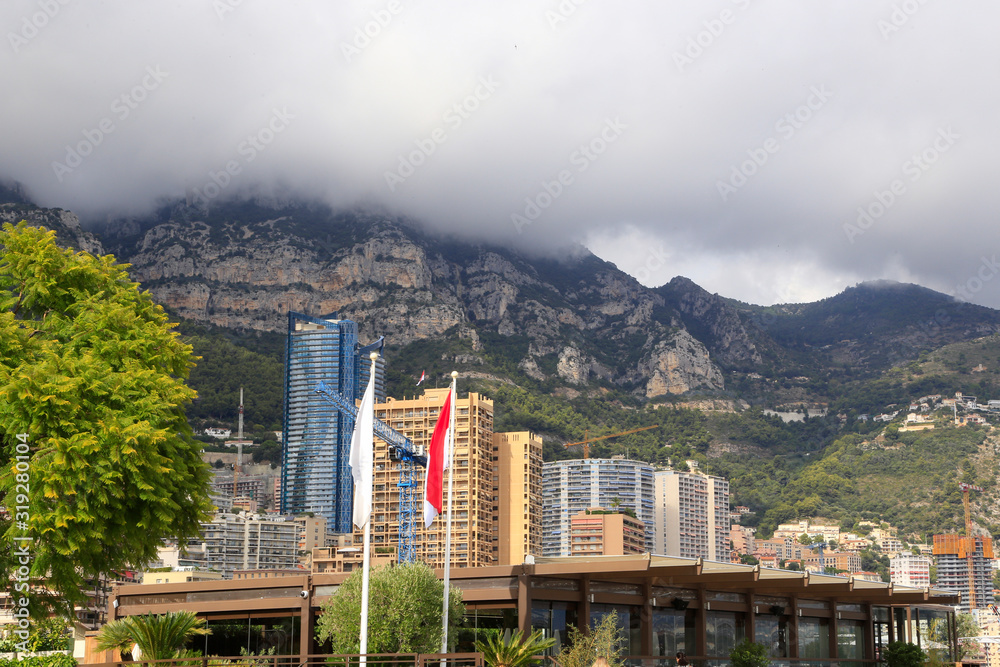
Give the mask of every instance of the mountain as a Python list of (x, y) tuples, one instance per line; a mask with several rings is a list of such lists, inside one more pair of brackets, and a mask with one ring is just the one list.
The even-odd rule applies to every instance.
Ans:
[[(98, 253), (111, 252), (132, 266), (130, 273), (181, 321), (180, 330), (202, 358), (190, 378), (200, 397), (187, 411), (195, 422), (229, 423), (235, 416), (235, 395), (246, 386), (248, 426), (257, 433), (279, 426), (283, 335), (288, 309), (319, 315), (335, 312), (358, 322), (364, 342), (386, 335), (390, 394), (412, 393), (415, 380), (426, 369), (431, 385), (459, 369), (469, 390), (486, 391), (497, 400), (496, 426), (502, 430), (530, 429), (545, 435), (547, 459), (568, 455), (558, 443), (657, 424), (660, 428), (593, 445), (593, 456), (623, 453), (654, 462), (697, 460), (706, 470), (731, 477), (735, 502), (752, 507), (764, 533), (776, 523), (822, 511), (834, 518), (889, 517), (914, 532), (960, 523), (954, 490), (935, 491), (942, 481), (961, 477), (979, 482), (999, 464), (989, 455), (1000, 443), (951, 431), (902, 436), (853, 417), (863, 412), (877, 413), (925, 394), (962, 392), (1000, 399), (1000, 336), (1000, 314), (917, 286), (886, 282), (864, 283), (816, 303), (755, 306), (712, 294), (683, 276), (651, 289), (578, 246), (552, 258), (431, 235), (414, 222), (363, 211), (334, 211), (321, 205), (232, 202), (203, 211), (180, 204), (166, 206), (147, 217), (111, 220), (88, 232), (72, 212), (35, 207), (17, 188), (0, 186), (0, 222), (26, 220), (55, 229), (62, 244)], [(761, 406), (801, 412), (802, 406), (831, 408), (829, 416), (789, 422), (763, 412)], [(984, 508), (1000, 507), (1000, 495), (991, 489), (983, 498)], [(920, 491), (920, 504), (910, 508), (903, 487)], [(961, 448), (962, 457), (938, 455)], [(904, 487), (893, 475), (907, 474)]]
[(475, 244), (428, 234), (413, 222), (362, 211), (334, 211), (325, 206), (299, 203), (279, 205), (248, 201), (219, 204), (207, 212), (180, 204), (165, 206), (148, 217), (108, 221), (95, 235), (83, 230), (71, 212), (33, 207), (16, 188), (0, 188), (0, 220), (26, 219), (55, 228), (64, 242), (94, 252), (111, 252), (132, 266), (131, 273), (164, 304), (185, 321), (244, 331), (283, 332), (288, 309), (320, 315), (331, 313), (358, 321), (364, 340), (385, 336), (391, 349), (408, 351), (398, 359), (397, 370), (415, 375), (426, 369), (443, 377), (454, 368), (475, 377), (500, 378), (570, 395), (598, 389), (622, 391), (644, 400), (695, 393), (781, 405), (829, 403), (845, 382), (871, 376), (947, 343), (973, 339), (1000, 331), (1000, 312), (968, 304), (918, 286), (886, 282), (864, 283), (816, 303), (760, 307), (713, 295), (683, 276), (652, 290), (581, 247), (568, 248), (557, 258), (532, 256), (506, 248)]

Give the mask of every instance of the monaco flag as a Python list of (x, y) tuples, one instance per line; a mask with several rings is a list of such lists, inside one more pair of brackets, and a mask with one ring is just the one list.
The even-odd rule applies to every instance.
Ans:
[(374, 382), (370, 380), (357, 413), (355, 428), (352, 438), (349, 458), (354, 484), (353, 524), (361, 529), (367, 524), (371, 513), (372, 501), (374, 445)]
[(449, 391), (448, 396), (440, 411), (437, 423), (433, 432), (428, 454), (425, 483), (424, 514), (425, 527), (430, 527), (435, 517), (443, 511), (443, 472), (448, 466), (450, 455), (450, 429), (453, 392)]

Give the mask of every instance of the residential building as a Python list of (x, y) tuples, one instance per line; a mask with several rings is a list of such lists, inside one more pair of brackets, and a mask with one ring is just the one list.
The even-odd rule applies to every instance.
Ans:
[[(353, 421), (315, 391), (320, 381), (351, 402), (362, 397), (370, 370), (367, 348), (359, 348), (357, 326), (353, 321), (337, 319), (335, 315), (314, 318), (300, 313), (289, 312), (285, 371), (282, 488), (280, 511), (284, 514), (300, 515), (309, 513), (327, 518), (329, 532), (352, 532), (353, 482), (348, 462)], [(384, 399), (384, 365), (380, 359), (377, 366), (375, 393), (378, 401)]]
[(655, 472), (655, 513), (653, 527), (655, 553), (665, 555), (707, 559), (728, 562), (730, 558), (730, 530), (729, 485), (726, 479), (701, 473), (666, 470), (660, 470)]
[(222, 573), (214, 570), (198, 570), (194, 568), (188, 567), (183, 569), (164, 571), (147, 571), (142, 573), (141, 578), (141, 584), (156, 584), (185, 582), (212, 581), (222, 579), (223, 577)]
[[(961, 611), (968, 612), (972, 609), (984, 608), (994, 603), (992, 580), (994, 551), (991, 538), (982, 536), (966, 537), (953, 534), (933, 536), (933, 551), (937, 567), (937, 587), (962, 594)], [(970, 586), (969, 556), (971, 556), (971, 591)]]
[(767, 540), (755, 540), (755, 548), (754, 555), (759, 557), (758, 554), (767, 553), (773, 553), (779, 561), (785, 561), (803, 558), (803, 548), (796, 540), (790, 537), (783, 538), (774, 538)]
[[(542, 551), (544, 556), (569, 556), (571, 552), (571, 519), (574, 514), (591, 507), (603, 507), (613, 509), (631, 509), (646, 527), (653, 525), (655, 515), (654, 504), (654, 468), (648, 463), (624, 459), (571, 459), (545, 463), (542, 467)], [(647, 529), (645, 539), (646, 551), (653, 551), (653, 533)]]
[(294, 522), (298, 525), (299, 531), (298, 552), (307, 554), (311, 553), (314, 548), (326, 546), (326, 520), (322, 517), (301, 516), (294, 518)]
[(493, 537), (493, 545), (498, 564), (502, 565), (522, 563), (527, 555), (540, 556), (542, 552), (542, 441), (540, 437), (527, 431), (521, 432), (493, 433), (493, 457), (494, 479), (493, 508), (495, 529)]
[[(339, 547), (331, 547), (317, 548), (312, 551), (311, 566), (312, 573), (348, 573), (361, 568), (363, 564), (363, 548), (354, 546), (341, 546)], [(375, 568), (391, 564), (397, 561), (397, 550), (393, 547), (380, 547), (373, 549), (370, 559), (370, 567)]]
[(293, 521), (287, 521), (282, 518), (266, 518), (256, 515), (229, 514), (219, 513), (209, 522), (203, 523), (200, 548), (192, 543), (188, 550), (189, 560), (202, 569), (213, 569), (222, 572), (223, 578), (230, 579), (236, 570), (263, 569), (284, 569), (297, 567), (298, 560), (299, 526)]
[(571, 534), (571, 556), (580, 556), (641, 554), (646, 552), (645, 545), (645, 528), (642, 522), (623, 511), (609, 510), (598, 507), (580, 511), (571, 518), (570, 526)]
[[(523, 497), (502, 497), (493, 502), (500, 475), (492, 469), (500, 461), (494, 462), (493, 401), (477, 392), (456, 400), (455, 426), (456, 430), (453, 467), (445, 473), (445, 514), (448, 509), (447, 489), (449, 477), (453, 475), (451, 563), (453, 567), (484, 566), (499, 563), (499, 545), (493, 539), (496, 520), (511, 511), (506, 503), (511, 502), (518, 516), (523, 515)], [(404, 473), (402, 465), (391, 457), (388, 445), (379, 438), (375, 438), (372, 517), (372, 546), (375, 551), (382, 548), (398, 548), (400, 541), (400, 482)], [(449, 392), (448, 388), (425, 390), (422, 396), (403, 400), (391, 398), (375, 404), (375, 417), (411, 439), (417, 451), (427, 451), (438, 416)], [(414, 558), (435, 567), (443, 567), (446, 535), (444, 512), (428, 528), (424, 527), (421, 514), (424, 474), (421, 469), (414, 477), (417, 488), (414, 494), (413, 542)], [(360, 546), (363, 542), (362, 530), (354, 529), (352, 546)]]
[(730, 532), (730, 540), (732, 544), (732, 549), (738, 554), (753, 554), (756, 549), (755, 528), (736, 525), (731, 525)]
[(890, 559), (890, 576), (893, 584), (917, 587), (921, 588), (930, 586), (930, 570), (932, 562), (929, 557), (906, 552), (902, 552)]
[(839, 572), (847, 574), (862, 570), (862, 560), (860, 554), (853, 552), (847, 552), (824, 550), (820, 553), (804, 553), (802, 559), (807, 567), (822, 572), (830, 568)]

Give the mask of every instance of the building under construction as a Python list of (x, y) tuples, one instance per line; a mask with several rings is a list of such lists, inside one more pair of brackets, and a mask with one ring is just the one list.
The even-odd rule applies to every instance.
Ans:
[(961, 610), (965, 612), (986, 607), (994, 603), (992, 579), (994, 553), (991, 538), (981, 536), (967, 537), (954, 534), (933, 536), (933, 552), (937, 565), (937, 587), (941, 589), (961, 593)]

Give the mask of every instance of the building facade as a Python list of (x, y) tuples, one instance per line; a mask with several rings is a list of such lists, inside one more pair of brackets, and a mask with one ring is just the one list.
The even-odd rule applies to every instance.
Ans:
[[(933, 536), (933, 552), (937, 566), (937, 585), (940, 589), (962, 593), (961, 611), (968, 612), (972, 609), (983, 609), (994, 603), (992, 580), (994, 555), (991, 538), (981, 536), (967, 537), (951, 534)], [(971, 588), (970, 585), (970, 559), (971, 555)]]
[(654, 536), (654, 548), (658, 554), (723, 561), (730, 561), (730, 531), (729, 482), (723, 478), (704, 474), (669, 470), (662, 470), (655, 473), (655, 514), (652, 532)]
[(201, 546), (191, 545), (187, 552), (192, 564), (202, 569), (212, 569), (221, 572), (224, 579), (231, 579), (236, 570), (263, 569), (290, 569), (298, 566), (298, 547), (301, 527), (293, 521), (276, 518), (219, 513), (211, 521), (202, 524)]
[[(284, 514), (299, 515), (309, 513), (327, 518), (329, 532), (351, 532), (353, 482), (348, 461), (353, 421), (315, 391), (321, 381), (350, 401), (361, 399), (370, 370), (366, 348), (359, 348), (357, 326), (353, 321), (336, 319), (334, 315), (317, 318), (290, 311), (288, 318), (284, 395), (283, 457), (280, 510)], [(384, 367), (380, 360), (376, 375), (376, 398), (384, 399)]]
[(926, 556), (903, 552), (890, 559), (890, 574), (892, 583), (906, 586), (921, 587), (930, 586), (930, 569), (932, 562), (930, 558)]
[(493, 433), (493, 469), (494, 553), (497, 557), (496, 564), (503, 565), (523, 563), (527, 555), (540, 556), (542, 552), (542, 442), (540, 437), (527, 431), (517, 432)]
[(581, 511), (571, 518), (571, 556), (617, 555), (638, 554), (645, 553), (645, 528), (642, 522), (623, 512), (607, 510), (598, 507)]
[(571, 552), (571, 518), (577, 512), (594, 507), (609, 509), (630, 508), (646, 528), (645, 545), (646, 551), (653, 552), (653, 535), (649, 528), (654, 522), (654, 469), (650, 464), (626, 459), (573, 459), (545, 463), (542, 467), (542, 522), (543, 540), (542, 551), (544, 556), (569, 556)]

